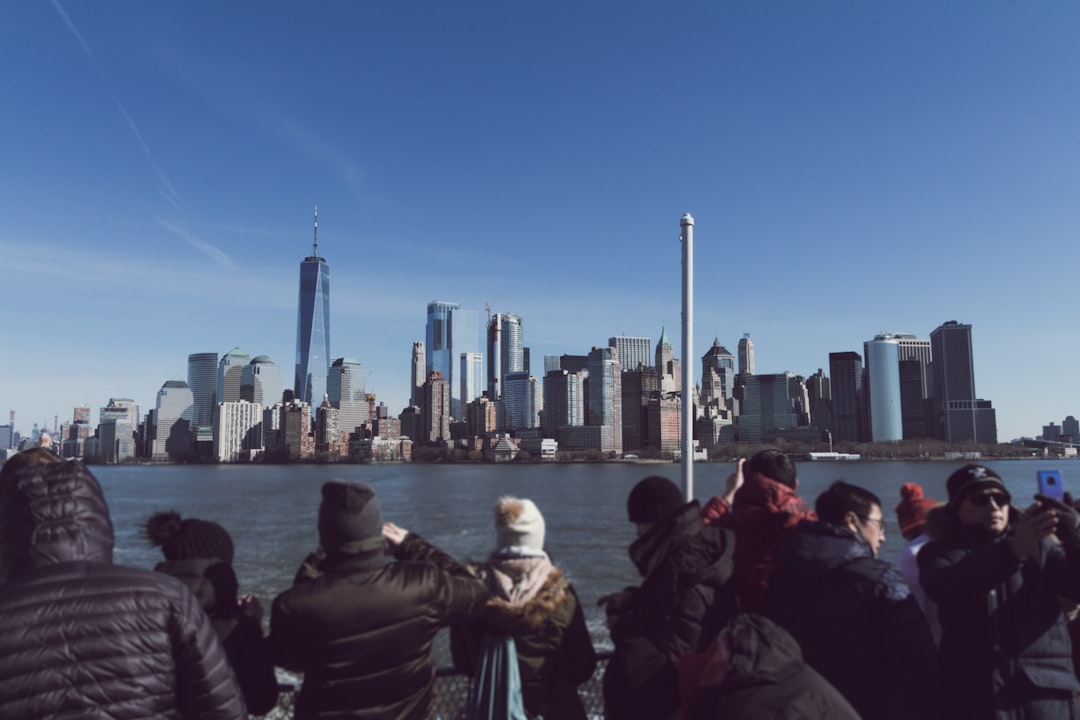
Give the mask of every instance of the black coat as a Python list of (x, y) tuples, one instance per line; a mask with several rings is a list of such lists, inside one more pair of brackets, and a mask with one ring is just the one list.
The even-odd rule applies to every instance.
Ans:
[(688, 717), (692, 720), (716, 720), (727, 718), (742, 720), (860, 720), (860, 716), (844, 697), (818, 673), (805, 662), (797, 642), (782, 628), (763, 616), (740, 614), (721, 632), (720, 642), (710, 649), (709, 658), (726, 667), (726, 674), (719, 684), (711, 683), (706, 676), (692, 693), (691, 707)]
[(804, 660), (843, 694), (865, 720), (908, 718), (922, 720), (927, 712), (929, 687), (937, 653), (925, 617), (897, 567), (875, 557), (869, 545), (849, 528), (826, 523), (804, 521), (781, 541), (769, 591), (769, 614), (790, 633), (801, 646)]
[(237, 603), (238, 585), (234, 571), (228, 563), (217, 558), (186, 558), (157, 564), (155, 570), (175, 577), (185, 584), (199, 602), (221, 641), (242, 689), (249, 714), (264, 715), (276, 706), (278, 694), (277, 678), (259, 619), (240, 611)]
[(24, 467), (5, 475), (0, 487), (0, 683), (0, 716), (6, 720), (55, 717), (150, 718), (189, 718), (235, 720), (246, 718), (243, 698), (217, 636), (197, 601), (180, 581), (161, 573), (112, 565), (113, 531), (99, 484), (79, 462)]
[(734, 616), (734, 588), (728, 585), (733, 570), (734, 552), (733, 532), (715, 527), (705, 527), (696, 501), (685, 505), (674, 515), (654, 527), (630, 546), (630, 556), (644, 577), (641, 586), (624, 591), (612, 607), (616, 617), (610, 630), (615, 647), (604, 677), (605, 719), (610, 720), (662, 720), (679, 717), (677, 663), (680, 655), (699, 652), (709, 645), (721, 626)]
[(1012, 527), (1019, 517), (1013, 509), (1009, 529), (997, 538), (989, 538), (980, 527), (963, 527), (946, 508), (933, 510), (930, 519), (931, 539), (918, 554), (921, 583), (927, 595), (937, 603), (942, 631), (937, 704), (943, 718), (959, 712), (972, 719), (1027, 720), (1077, 716), (1075, 696), (1080, 690), (1072, 665), (1070, 640), (1058, 596), (1080, 601), (1080, 544), (1071, 536), (1065, 546), (1047, 538), (1022, 561), (1011, 552)]
[(398, 562), (390, 562), (380, 551), (332, 556), (321, 562), (316, 578), (299, 577), (297, 584), (274, 599), (269, 640), (276, 663), (305, 675), (294, 715), (299, 720), (314, 718), (362, 718), (372, 720), (429, 720), (433, 715), (434, 663), (431, 650), (434, 637), (443, 626), (477, 615), (487, 594), (484, 585), (448, 556), (440, 552), (412, 533), (394, 550)]

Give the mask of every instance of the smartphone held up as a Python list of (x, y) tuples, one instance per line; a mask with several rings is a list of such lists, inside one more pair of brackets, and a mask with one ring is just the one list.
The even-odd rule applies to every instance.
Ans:
[(1038, 489), (1038, 493), (1047, 497), (1062, 501), (1064, 497), (1064, 490), (1062, 476), (1060, 470), (1037, 470)]

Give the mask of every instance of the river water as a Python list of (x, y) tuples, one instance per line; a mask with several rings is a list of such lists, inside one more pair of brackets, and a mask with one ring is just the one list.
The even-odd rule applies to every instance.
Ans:
[[(156, 510), (175, 510), (183, 516), (217, 521), (231, 533), (236, 548), (235, 567), (242, 591), (259, 597), (268, 611), (271, 598), (288, 587), (301, 561), (317, 544), (316, 520), (322, 482), (332, 479), (368, 482), (377, 490), (384, 518), (419, 534), (458, 559), (484, 560), (495, 542), (491, 507), (501, 494), (532, 498), (545, 517), (549, 552), (577, 588), (596, 639), (603, 645), (606, 638), (597, 597), (640, 581), (625, 549), (636, 535), (626, 518), (625, 499), (635, 482), (654, 473), (681, 482), (678, 464), (599, 464), (455, 465), (341, 465), (93, 466), (109, 503), (116, 534), (116, 563), (151, 569), (162, 557), (159, 549), (150, 547), (141, 534), (141, 524)], [(894, 523), (900, 485), (908, 481), (920, 483), (929, 497), (944, 499), (947, 475), (964, 463), (955, 462), (799, 462), (800, 495), (810, 502), (836, 478), (868, 488), (880, 497), (889, 526), (881, 557), (893, 562), (904, 545)], [(999, 472), (1021, 506), (1034, 494), (1036, 469), (1062, 468), (1066, 489), (1075, 492), (1069, 461), (1013, 460), (987, 464)], [(700, 462), (694, 468), (695, 495), (703, 501), (722, 491), (732, 465)]]

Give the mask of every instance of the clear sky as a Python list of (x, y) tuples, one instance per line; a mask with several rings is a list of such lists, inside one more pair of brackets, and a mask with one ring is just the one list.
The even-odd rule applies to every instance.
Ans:
[(188, 353), (242, 351), (271, 356), (289, 383), (295, 362), (298, 267), (311, 250), (313, 205), (319, 206), (319, 250), (331, 268), (331, 355), (358, 358), (369, 374), (368, 387), (396, 413), (407, 402), (411, 343), (423, 338), (427, 302), (437, 299), (521, 315), (536, 375), (546, 354), (582, 354), (614, 335), (669, 336), (681, 355), (679, 217), (687, 211), (696, 217), (694, 371), (715, 337), (733, 352), (742, 333), (752, 334), (759, 373), (828, 369), (828, 352), (854, 350), (882, 331), (928, 334), (948, 319), (973, 325), (977, 393), (996, 407), (1000, 440), (1037, 435), (1043, 424), (1080, 414), (1075, 289), (1080, 251), (1080, 3), (983, 0), (662, 2), (161, 2), (0, 2), (0, 284), (6, 307), (0, 351), (0, 423), (14, 409), (18, 430), (70, 419), (74, 405), (103, 406), (111, 396), (135, 398), (145, 414), (165, 380), (185, 379)]

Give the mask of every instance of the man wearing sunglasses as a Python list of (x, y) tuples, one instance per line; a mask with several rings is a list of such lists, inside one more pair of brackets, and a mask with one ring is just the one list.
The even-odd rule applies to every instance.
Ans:
[(954, 472), (947, 481), (948, 504), (929, 513), (928, 528), (931, 539), (918, 555), (921, 582), (927, 595), (938, 604), (942, 632), (938, 680), (935, 684), (935, 708), (940, 718), (1080, 718), (1076, 695), (1080, 688), (1073, 670), (1070, 641), (1058, 596), (1080, 602), (1080, 515), (1063, 503), (1037, 494), (1035, 504), (1023, 511), (1015, 508), (1003, 481), (993, 469), (970, 464)]

